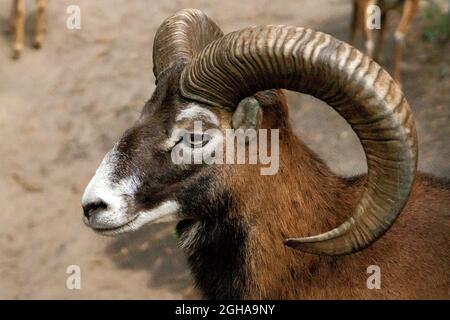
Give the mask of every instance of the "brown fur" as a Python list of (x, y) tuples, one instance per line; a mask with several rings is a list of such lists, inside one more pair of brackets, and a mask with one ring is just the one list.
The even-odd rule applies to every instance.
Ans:
[[(280, 128), (280, 169), (277, 175), (261, 176), (258, 165), (238, 165), (226, 166), (224, 172), (227, 185), (231, 186), (233, 197), (236, 202), (233, 215), (241, 217), (248, 227), (248, 237), (246, 245), (246, 261), (245, 266), (249, 279), (243, 298), (256, 299), (303, 299), (360, 298), (364, 299), (393, 298), (403, 299), (422, 298), (449, 299), (450, 259), (449, 240), (450, 188), (440, 184), (425, 174), (418, 174), (408, 203), (398, 219), (387, 233), (370, 247), (358, 253), (346, 256), (330, 257), (319, 256), (303, 253), (284, 246), (283, 239), (290, 237), (314, 235), (332, 229), (350, 217), (364, 185), (365, 176), (350, 180), (338, 177), (301, 142), (296, 138), (287, 122), (287, 108), (282, 93), (278, 91), (275, 103), (260, 93), (259, 98), (264, 107), (264, 128)], [(381, 269), (381, 290), (367, 290), (366, 282), (369, 275), (366, 271), (369, 265), (378, 265)]]
[[(175, 124), (178, 111), (193, 102), (180, 96), (178, 86), (180, 73), (185, 65), (174, 65), (160, 76), (156, 90), (144, 108), (140, 119), (122, 135), (116, 147), (119, 158), (112, 175), (116, 181), (138, 174), (143, 181), (129, 202), (126, 214), (130, 219), (142, 210), (151, 210), (167, 199), (174, 199), (179, 205), (177, 233), (180, 237), (180, 243), (187, 256), (195, 281), (206, 299), (304, 299), (357, 298), (361, 299), (380, 298), (429, 298), (448, 299), (450, 273), (449, 264), (450, 260), (449, 239), (450, 182), (440, 181), (423, 174), (418, 174), (408, 204), (390, 230), (371, 246), (360, 252), (346, 256), (325, 257), (304, 253), (285, 246), (283, 242), (286, 238), (308, 236), (327, 231), (337, 226), (352, 215), (365, 181), (365, 176), (348, 179), (338, 177), (295, 136), (288, 122), (288, 108), (282, 91), (272, 90), (255, 94), (264, 112), (262, 127), (279, 129), (280, 159), (278, 174), (268, 176), (261, 175), (259, 165), (226, 164), (222, 165), (175, 165), (170, 156), (171, 151), (163, 146)], [(371, 264), (381, 267), (381, 289), (367, 289), (367, 269)], [(95, 216), (108, 205), (101, 201), (82, 204), (87, 219)], [(221, 130), (230, 128), (232, 112), (221, 108), (211, 108), (219, 117)], [(188, 121), (182, 125), (189, 127)]]

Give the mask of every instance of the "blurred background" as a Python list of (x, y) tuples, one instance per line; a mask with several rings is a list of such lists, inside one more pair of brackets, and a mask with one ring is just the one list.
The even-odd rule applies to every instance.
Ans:
[[(1, 33), (0, 41), (0, 299), (178, 299), (199, 297), (193, 286), (183, 253), (176, 246), (172, 225), (157, 225), (146, 227), (136, 233), (116, 238), (102, 238), (83, 225), (80, 198), (85, 187), (106, 152), (126, 128), (138, 117), (140, 110), (154, 89), (154, 77), (152, 73), (152, 43), (155, 32), (164, 19), (181, 8), (198, 8), (208, 14), (226, 33), (247, 26), (261, 24), (283, 24), (309, 27), (329, 33), (342, 40), (348, 41), (351, 7), (351, 0), (231, 0), (225, 1), (195, 0), (49, 0), (46, 38), (42, 49), (37, 51), (32, 48), (30, 35), (34, 33), (35, 1), (27, 0), (25, 49), (20, 60), (12, 60), (11, 36)], [(419, 170), (450, 177), (450, 26), (447, 0), (423, 2), (407, 36), (402, 63), (403, 88), (415, 114), (420, 144)], [(329, 107), (308, 96), (288, 92), (291, 114), (291, 120), (297, 134), (339, 174), (352, 175), (366, 171), (364, 155), (356, 137), (345, 122)], [(66, 285), (66, 267), (77, 264), (81, 269), (81, 290), (67, 290)], [(394, 12), (389, 22), (384, 64), (390, 71), (393, 31), (401, 15)], [(68, 5), (78, 5), (81, 10), (81, 29), (69, 30), (66, 26)], [(12, 1), (2, 0), (0, 4), (0, 29), (6, 29)], [(362, 40), (356, 46), (363, 48)]]

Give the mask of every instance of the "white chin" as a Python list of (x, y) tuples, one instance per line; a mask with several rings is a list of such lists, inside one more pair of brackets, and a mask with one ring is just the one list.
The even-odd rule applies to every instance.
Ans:
[(170, 200), (162, 203), (157, 207), (147, 211), (142, 211), (138, 213), (135, 217), (123, 225), (113, 228), (109, 229), (93, 228), (96, 232), (102, 235), (107, 236), (115, 236), (137, 230), (143, 226), (147, 224), (153, 223), (170, 222), (177, 220), (177, 213), (179, 209), (178, 202)]

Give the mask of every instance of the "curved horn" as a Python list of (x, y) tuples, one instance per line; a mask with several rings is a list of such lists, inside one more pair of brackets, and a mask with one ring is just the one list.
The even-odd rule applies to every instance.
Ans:
[(366, 247), (375, 241), (387, 231), (402, 210), (409, 196), (417, 167), (417, 139), (415, 126), (409, 105), (398, 86), (383, 68), (353, 47), (326, 34), (307, 29), (285, 26), (266, 26), (249, 28), (228, 34), (207, 46), (184, 68), (180, 81), (181, 92), (185, 97), (216, 106), (235, 108), (240, 100), (258, 91), (276, 88), (283, 88), (312, 95), (328, 103), (350, 124), (362, 143), (367, 158), (368, 170), (367, 182), (352, 217), (331, 231), (311, 237), (286, 239), (285, 244), (303, 251), (323, 255), (336, 255), (353, 253)]
[(176, 62), (187, 63), (191, 60), (191, 58), (212, 41), (224, 35), (219, 27), (202, 12), (195, 9), (184, 9), (176, 13), (164, 21), (159, 28), (156, 33), (153, 46), (153, 72), (156, 78), (163, 71), (171, 66)]

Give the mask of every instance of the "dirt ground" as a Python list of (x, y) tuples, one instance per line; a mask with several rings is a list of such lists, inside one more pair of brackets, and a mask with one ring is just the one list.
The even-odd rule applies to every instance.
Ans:
[[(83, 190), (103, 156), (117, 138), (137, 117), (139, 111), (154, 89), (151, 58), (153, 37), (162, 20), (179, 9), (190, 7), (202, 9), (227, 32), (254, 24), (286, 24), (310, 27), (330, 33), (343, 40), (347, 39), (350, 10), (350, 0), (285, 0), (281, 1), (233, 0), (216, 2), (208, 0), (99, 0), (49, 0), (48, 33), (42, 50), (34, 51), (27, 36), (23, 57), (18, 61), (11, 60), (10, 39), (4, 34), (0, 38), (0, 299), (7, 299), (159, 299), (197, 298), (185, 260), (172, 235), (173, 225), (152, 225), (133, 234), (113, 239), (99, 237), (82, 224), (80, 200)], [(418, 17), (409, 37), (402, 68), (404, 89), (416, 116), (420, 142), (420, 169), (442, 176), (450, 176), (450, 69), (449, 46), (439, 49), (420, 41), (420, 28), (423, 18)], [(325, 105), (310, 97), (290, 93), (291, 117), (297, 133), (338, 173), (351, 175), (365, 171), (364, 156), (356, 138), (347, 124)], [(66, 29), (66, 7), (75, 3), (81, 7), (81, 30)], [(70, 265), (81, 266), (81, 290), (67, 290), (66, 285), (66, 268)], [(0, 1), (0, 28), (6, 28), (10, 1)], [(34, 18), (34, 1), (27, 1), (27, 28), (31, 31)], [(392, 41), (388, 41), (386, 63), (389, 68), (389, 51)]]

